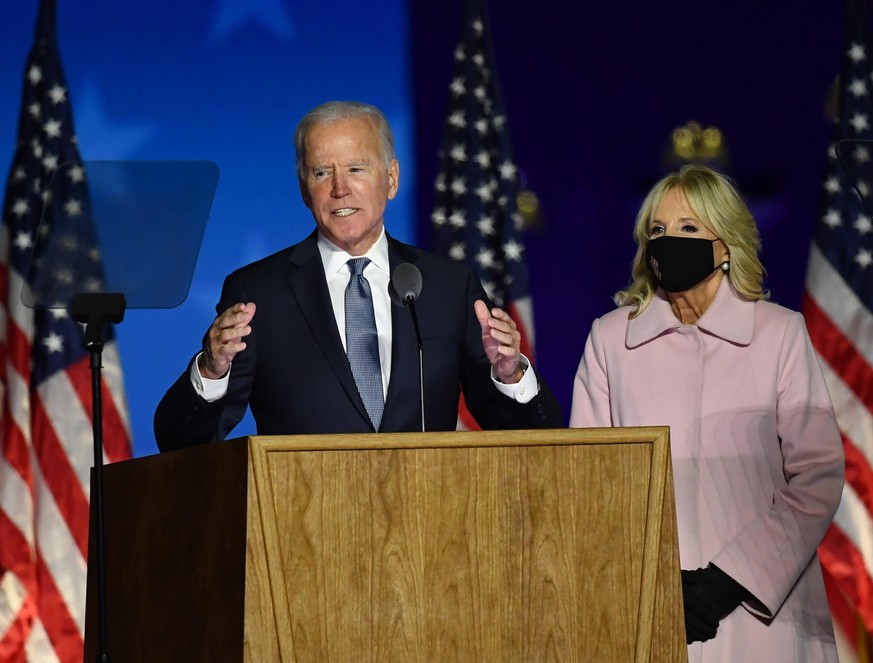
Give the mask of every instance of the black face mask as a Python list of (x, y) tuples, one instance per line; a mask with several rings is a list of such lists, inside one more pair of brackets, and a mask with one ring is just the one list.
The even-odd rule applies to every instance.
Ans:
[[(714, 265), (712, 244), (719, 239), (711, 240), (689, 237), (663, 236), (648, 242), (646, 253), (648, 266), (658, 280), (660, 287), (667, 292), (674, 293), (687, 291), (700, 283), (722, 265)], [(726, 261), (723, 265), (729, 265)]]

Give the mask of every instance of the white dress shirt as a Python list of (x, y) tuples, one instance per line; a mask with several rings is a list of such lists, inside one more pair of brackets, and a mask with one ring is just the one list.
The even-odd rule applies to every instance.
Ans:
[(358, 257), (366, 257), (371, 261), (366, 267), (363, 274), (370, 284), (372, 294), (376, 325), (383, 387), (383, 398), (387, 397), (387, 390), (390, 378), (392, 337), (391, 304), (388, 289), (390, 278), (390, 269), (387, 238), (383, 229), (379, 238), (364, 256), (352, 256), (318, 234), (318, 247), (322, 260), (334, 314), (343, 347), (347, 352), (345, 333), (345, 293), (350, 277), (350, 271), (347, 264), (350, 259)]

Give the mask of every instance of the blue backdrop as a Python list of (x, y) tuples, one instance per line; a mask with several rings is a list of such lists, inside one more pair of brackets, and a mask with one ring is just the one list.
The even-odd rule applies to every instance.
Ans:
[[(155, 453), (151, 417), (158, 400), (186, 364), (212, 319), (224, 275), (234, 268), (279, 249), (309, 233), (315, 222), (300, 201), (295, 172), (292, 137), (295, 124), (310, 107), (332, 98), (363, 99), (383, 109), (397, 134), (400, 163), (413, 164), (407, 8), (402, 0), (387, 0), (375, 6), (350, 0), (331, 3), (331, 17), (313, 4), (280, 0), (203, 0), (180, 2), (165, 0), (129, 4), (102, 0), (58, 0), (57, 30), (83, 159), (209, 159), (220, 166), (220, 178), (188, 299), (178, 308), (163, 310), (129, 310), (117, 331), (131, 416), (135, 455)], [(0, 157), (4, 179), (13, 153), (25, 60), (31, 46), (38, 1), (28, 0), (0, 5), (2, 55), (0, 65)], [(391, 232), (404, 240), (413, 240), (414, 168), (403, 171), (401, 192), (389, 211)], [(235, 430), (241, 435), (255, 432), (249, 419)]]
[[(728, 4), (675, 1), (666, 6), (641, 0), (607, 3), (524, 2), (491, 2), (492, 33), (517, 160), (527, 185), (539, 195), (544, 225), (526, 235), (535, 309), (539, 367), (568, 411), (572, 378), (591, 320), (611, 308), (610, 295), (626, 283), (633, 247), (629, 233), (641, 196), (662, 173), (661, 158), (672, 129), (692, 119), (721, 128), (733, 155), (729, 168), (748, 197), (762, 229), (769, 286), (778, 302), (799, 308), (812, 225), (816, 218), (830, 128), (823, 109), (841, 57), (841, 3), (835, 0), (809, 0), (793, 15), (775, 3), (741, 0)], [(296, 122), (309, 107), (331, 98), (362, 99), (383, 108), (396, 131), (401, 163), (401, 194), (389, 209), (387, 224), (394, 235), (426, 246), (439, 144), (462, 8), (461, 0), (440, 3), (336, 0), (314, 4), (291, 0), (200, 0), (121, 3), (104, 0), (58, 0), (58, 33), (83, 159), (213, 159), (221, 168), (221, 177), (188, 301), (174, 310), (130, 311), (118, 329), (137, 456), (155, 452), (150, 417), (162, 393), (184, 367), (212, 318), (222, 279), (229, 270), (298, 240), (314, 225), (297, 192), (291, 136)], [(12, 158), (25, 59), (31, 45), (37, 0), (0, 3), (0, 167), (4, 175)], [(248, 421), (234, 433), (254, 433)]]

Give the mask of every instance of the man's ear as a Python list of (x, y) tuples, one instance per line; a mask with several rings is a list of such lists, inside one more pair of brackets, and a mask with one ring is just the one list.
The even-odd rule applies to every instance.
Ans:
[(388, 173), (389, 182), (388, 197), (389, 200), (394, 199), (399, 189), (399, 163), (396, 159), (392, 159), (392, 162), (389, 168)]
[(303, 201), (305, 206), (309, 209), (311, 209), (311, 198), (307, 188), (302, 180), (298, 179), (298, 181), (301, 197)]

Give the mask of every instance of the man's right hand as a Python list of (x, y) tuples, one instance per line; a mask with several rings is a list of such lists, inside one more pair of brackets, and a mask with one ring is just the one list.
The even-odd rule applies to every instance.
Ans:
[(198, 364), (201, 376), (208, 379), (219, 379), (226, 375), (236, 354), (240, 352), (246, 348), (246, 344), (242, 339), (252, 332), (250, 323), (254, 316), (256, 308), (254, 302), (236, 304), (227, 309), (217, 317), (207, 332), (207, 337)]

